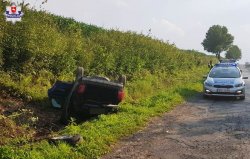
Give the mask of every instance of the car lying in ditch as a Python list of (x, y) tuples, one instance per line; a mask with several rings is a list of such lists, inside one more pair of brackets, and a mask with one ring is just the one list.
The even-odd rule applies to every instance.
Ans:
[(126, 82), (126, 76), (120, 76), (117, 82), (111, 82), (107, 77), (93, 76), (88, 77), (83, 75), (83, 68), (78, 68), (76, 80), (73, 82), (67, 82), (57, 81), (53, 86), (53, 87), (48, 90), (48, 96), (51, 103), (53, 107), (62, 109), (61, 121), (65, 123), (68, 119), (76, 114), (88, 114), (95, 115), (102, 114), (114, 111), (116, 111), (119, 103), (123, 100), (125, 95), (124, 91), (124, 87)]
[(248, 77), (244, 77), (242, 76), (242, 72), (239, 68), (236, 63), (221, 63), (217, 64), (214, 64), (216, 65), (212, 68), (207, 76), (205, 76), (206, 80), (204, 82), (203, 93), (204, 97), (215, 96), (221, 96), (238, 97), (241, 99), (245, 99), (245, 84), (244, 79), (248, 79)]

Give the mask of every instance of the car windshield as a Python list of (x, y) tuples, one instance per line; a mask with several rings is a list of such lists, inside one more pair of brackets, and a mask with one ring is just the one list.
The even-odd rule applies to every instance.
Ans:
[(214, 67), (211, 71), (209, 75), (209, 77), (214, 78), (239, 78), (241, 76), (240, 73), (239, 69), (236, 67)]

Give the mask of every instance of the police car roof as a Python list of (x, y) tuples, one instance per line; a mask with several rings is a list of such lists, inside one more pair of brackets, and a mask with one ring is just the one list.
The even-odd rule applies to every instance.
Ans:
[(214, 65), (216, 66), (214, 67), (237, 67), (237, 64), (235, 63), (219, 63)]
[(234, 59), (224, 59), (219, 61), (221, 62), (219, 63), (236, 63), (238, 61)]

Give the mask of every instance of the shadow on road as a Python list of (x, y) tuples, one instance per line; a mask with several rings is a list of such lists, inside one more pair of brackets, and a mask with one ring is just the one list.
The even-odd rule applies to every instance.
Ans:
[(204, 135), (221, 134), (232, 137), (236, 139), (250, 139), (250, 107), (248, 99), (244, 100), (240, 100), (232, 97), (211, 97), (207, 99), (203, 98), (200, 92), (195, 98), (191, 98), (188, 102), (189, 107), (194, 109), (195, 112), (192, 112), (199, 118), (190, 120), (189, 119), (176, 123), (177, 127), (177, 133), (184, 137), (201, 137)]
[(178, 89), (176, 92), (182, 96), (185, 100), (187, 100), (191, 98), (192, 100), (192, 96), (193, 97), (198, 94), (199, 94), (201, 93), (194, 89), (181, 88), (183, 89)]

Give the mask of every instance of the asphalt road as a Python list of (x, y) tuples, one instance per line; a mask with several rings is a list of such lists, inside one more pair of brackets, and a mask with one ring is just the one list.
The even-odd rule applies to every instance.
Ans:
[[(221, 98), (203, 99), (202, 94), (198, 95), (184, 104), (177, 107), (172, 111), (166, 114), (162, 117), (154, 120), (150, 123), (148, 127), (130, 137), (123, 140), (113, 147), (113, 151), (102, 158), (104, 159), (113, 158), (137, 158), (147, 158), (186, 159), (238, 159), (250, 159), (250, 79), (246, 80), (247, 87), (246, 92), (246, 99), (243, 101), (230, 98)], [(243, 69), (243, 75), (250, 77), (250, 70)]]

